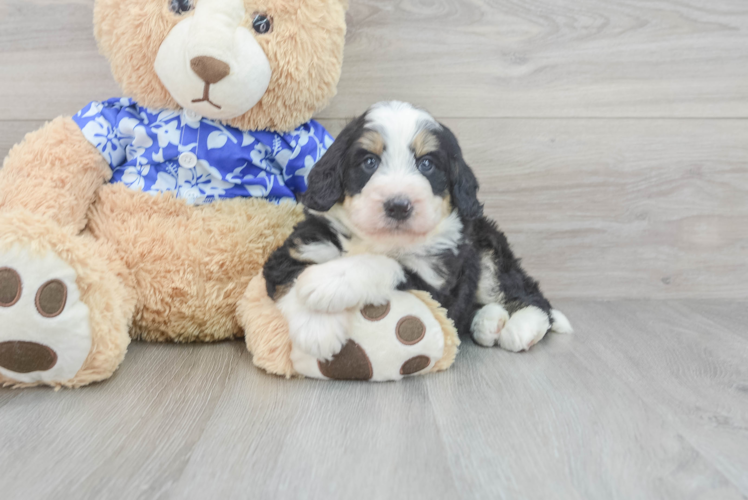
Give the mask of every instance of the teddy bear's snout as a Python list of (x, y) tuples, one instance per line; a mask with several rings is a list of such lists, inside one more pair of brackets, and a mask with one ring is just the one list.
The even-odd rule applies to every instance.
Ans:
[(190, 64), (192, 70), (207, 84), (214, 84), (219, 82), (225, 78), (230, 74), (230, 68), (229, 64), (210, 56), (199, 56), (191, 59)]

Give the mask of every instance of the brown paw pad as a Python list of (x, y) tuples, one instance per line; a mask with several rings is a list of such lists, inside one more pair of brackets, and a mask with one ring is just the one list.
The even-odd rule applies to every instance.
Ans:
[(55, 317), (62, 313), (66, 304), (67, 296), (67, 287), (62, 281), (54, 279), (45, 283), (38, 289), (35, 302), (38, 312), (43, 316), (49, 318)]
[(54, 350), (44, 345), (32, 342), (22, 341), (9, 341), (0, 343), (0, 366), (11, 371), (18, 373), (29, 373), (35, 371), (43, 371), (51, 369), (57, 362), (57, 355)]
[(364, 318), (371, 321), (378, 321), (382, 319), (387, 316), (390, 311), (390, 303), (388, 302), (382, 305), (377, 305), (369, 304), (363, 307), (361, 311)]
[(424, 355), (420, 355), (409, 359), (405, 362), (403, 364), (400, 370), (400, 375), (408, 375), (416, 373), (424, 369), (429, 366), (430, 362), (430, 358)]
[(5, 267), (6, 268), (0, 268), (0, 307), (9, 307), (17, 303), (21, 296), (22, 288), (22, 283), (19, 274), (13, 269)]
[(371, 363), (366, 353), (356, 342), (349, 340), (343, 347), (340, 352), (333, 356), (332, 360), (328, 361), (318, 361), (318, 366), (321, 373), (326, 377), (339, 380), (368, 380), (372, 378), (373, 372)]
[(424, 338), (426, 331), (426, 327), (420, 319), (414, 316), (405, 316), (397, 323), (396, 332), (397, 337), (400, 342), (406, 345), (414, 345)]

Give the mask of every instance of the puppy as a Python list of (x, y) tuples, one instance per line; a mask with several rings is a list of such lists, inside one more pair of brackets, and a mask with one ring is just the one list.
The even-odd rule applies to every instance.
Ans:
[(560, 312), (553, 310), (534, 280), (526, 274), (512, 252), (506, 238), (493, 221), (485, 218), (477, 197), (478, 181), (464, 160), (455, 135), (426, 112), (403, 102), (384, 102), (375, 105), (358, 118), (348, 124), (308, 176), (308, 190), (300, 199), (307, 208), (305, 221), (299, 223), (285, 243), (271, 255), (263, 270), (268, 292), (289, 321), (290, 337), (299, 348), (321, 359), (329, 359), (346, 343), (348, 309), (369, 304), (384, 304), (393, 288), (427, 290), (447, 311), (460, 333), (471, 332), (474, 340), (482, 346), (498, 345), (513, 352), (529, 349), (550, 330), (571, 332), (570, 323)]

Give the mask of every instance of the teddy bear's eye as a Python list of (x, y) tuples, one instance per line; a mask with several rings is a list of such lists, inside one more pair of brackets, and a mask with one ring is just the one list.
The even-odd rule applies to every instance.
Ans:
[(255, 15), (253, 22), (253, 29), (259, 34), (265, 34), (269, 33), (272, 29), (272, 21), (270, 17), (265, 14), (260, 13)]
[(173, 12), (180, 15), (192, 10), (194, 7), (194, 0), (170, 0), (170, 7)]

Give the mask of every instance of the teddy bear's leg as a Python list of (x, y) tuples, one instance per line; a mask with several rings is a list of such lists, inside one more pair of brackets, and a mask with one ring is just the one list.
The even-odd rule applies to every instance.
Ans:
[(26, 386), (42, 384), (75, 387), (108, 378), (123, 359), (129, 340), (128, 330), (135, 303), (132, 287), (128, 285), (128, 274), (109, 246), (87, 234), (74, 235), (49, 219), (37, 216), (23, 210), (0, 214), (0, 342), (0, 383), (4, 385)]
[[(377, 305), (370, 304), (335, 313), (345, 319), (346, 327), (344, 346), (330, 359), (319, 359), (300, 348), (292, 340), (289, 329), (288, 315), (284, 316), (283, 309), (267, 295), (265, 280), (261, 274), (251, 281), (238, 307), (238, 319), (245, 329), (248, 350), (253, 354), (254, 364), (270, 372), (288, 377), (298, 375), (324, 379), (367, 380), (376, 381), (397, 380), (409, 375), (423, 374), (446, 369), (453, 363), (460, 342), (454, 325), (447, 317), (445, 310), (424, 291), (401, 292), (393, 290), (384, 298), (385, 302)], [(297, 293), (292, 287), (286, 294)]]

